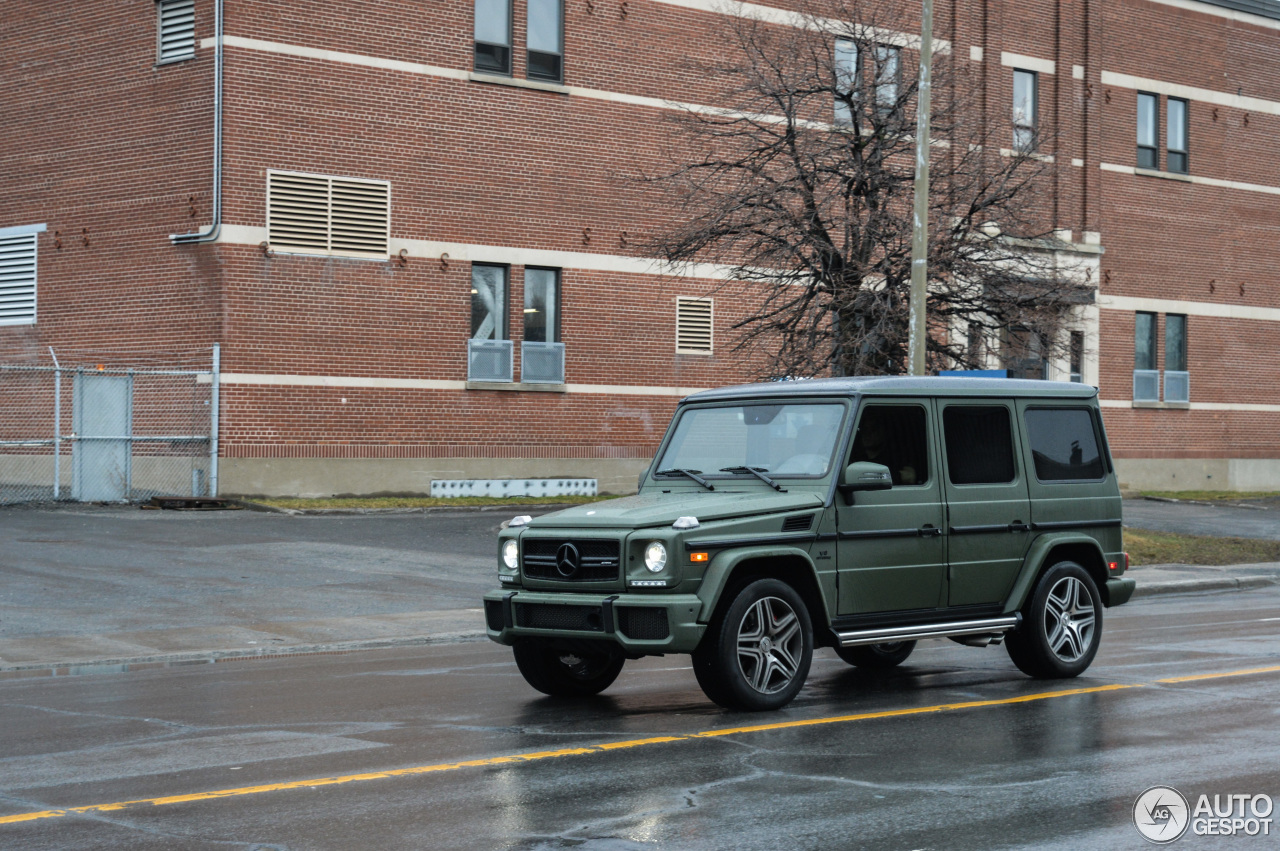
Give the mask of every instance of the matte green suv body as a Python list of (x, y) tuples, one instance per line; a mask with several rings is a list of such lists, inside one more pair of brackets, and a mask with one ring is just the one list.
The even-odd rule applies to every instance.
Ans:
[(683, 399), (637, 495), (510, 522), (499, 536), (499, 589), (484, 595), (488, 635), (514, 648), (522, 673), (535, 688), (554, 695), (593, 694), (610, 685), (627, 658), (673, 653), (691, 653), (699, 683), (715, 702), (740, 709), (771, 709), (788, 703), (803, 684), (814, 647), (829, 646), (852, 664), (881, 667), (900, 664), (921, 638), (944, 637), (979, 646), (1004, 642), (1017, 666), (1034, 677), (1073, 677), (1087, 668), (1097, 651), (1104, 607), (1125, 603), (1133, 592), (1121, 539), (1121, 500), (1094, 389), (1080, 384), (977, 378), (859, 378), (779, 382), (709, 390)]

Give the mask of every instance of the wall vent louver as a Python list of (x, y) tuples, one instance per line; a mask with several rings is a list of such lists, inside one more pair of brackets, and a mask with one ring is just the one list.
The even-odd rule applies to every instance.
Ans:
[(678, 353), (708, 354), (713, 351), (713, 301), (707, 298), (678, 297), (677, 304), (676, 348)]
[(273, 250), (296, 253), (375, 258), (386, 258), (388, 254), (389, 230), (389, 184), (385, 182), (318, 175), (271, 171), (268, 176), (268, 224), (270, 245)]

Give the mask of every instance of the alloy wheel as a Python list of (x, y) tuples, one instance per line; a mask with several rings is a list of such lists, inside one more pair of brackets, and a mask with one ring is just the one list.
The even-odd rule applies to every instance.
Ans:
[(1077, 577), (1067, 576), (1058, 581), (1049, 592), (1044, 605), (1044, 628), (1049, 649), (1063, 662), (1076, 662), (1089, 650), (1094, 636), (1095, 618), (1094, 602), (1088, 588)]
[(787, 602), (777, 597), (765, 597), (752, 604), (743, 617), (738, 629), (737, 644), (738, 662), (745, 681), (755, 690), (764, 694), (772, 694), (787, 688), (799, 670), (804, 641), (799, 620), (795, 612)]

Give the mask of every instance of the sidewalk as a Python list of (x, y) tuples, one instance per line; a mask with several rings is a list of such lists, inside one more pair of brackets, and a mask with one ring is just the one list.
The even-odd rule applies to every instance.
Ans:
[[(483, 610), (479, 607), (376, 615), (114, 632), (83, 635), (46, 635), (0, 639), (0, 678), (101, 673), (279, 655), (344, 652), (429, 644), (482, 640), (485, 636)], [(1134, 599), (1167, 594), (1246, 590), (1280, 584), (1280, 562), (1220, 567), (1181, 565), (1135, 566), (1128, 575), (1138, 581)]]

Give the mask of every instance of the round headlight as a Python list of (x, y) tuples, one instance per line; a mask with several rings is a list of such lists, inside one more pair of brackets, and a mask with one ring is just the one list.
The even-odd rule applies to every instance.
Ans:
[(509, 568), (514, 569), (518, 568), (518, 543), (514, 540), (508, 540), (503, 544), (502, 551), (502, 556), (504, 564)]
[(645, 565), (648, 570), (655, 573), (660, 572), (664, 569), (667, 558), (667, 554), (665, 546), (660, 542), (655, 541), (650, 543), (647, 547), (645, 553)]

